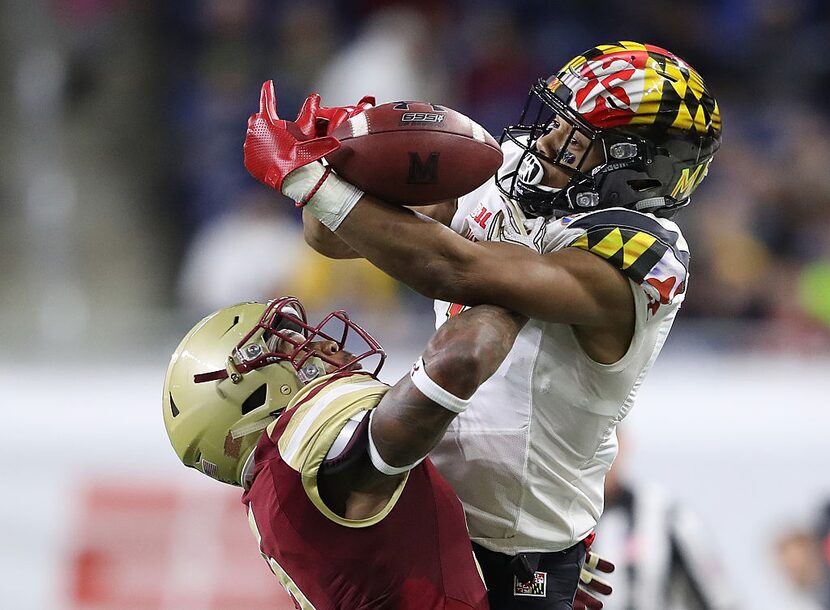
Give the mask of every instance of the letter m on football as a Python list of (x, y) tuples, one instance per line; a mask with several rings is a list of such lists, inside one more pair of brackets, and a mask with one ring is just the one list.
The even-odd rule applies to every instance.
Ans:
[(433, 152), (429, 154), (426, 160), (423, 160), (419, 154), (415, 152), (409, 152), (409, 169), (407, 183), (412, 184), (436, 184), (438, 181), (438, 164), (440, 152)]

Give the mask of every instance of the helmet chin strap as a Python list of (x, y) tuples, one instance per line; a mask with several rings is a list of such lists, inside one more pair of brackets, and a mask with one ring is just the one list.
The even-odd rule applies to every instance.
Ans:
[(230, 429), (230, 433), (233, 440), (236, 440), (254, 433), (260, 432), (277, 419), (277, 415), (268, 414), (261, 419)]
[[(564, 189), (541, 184), (544, 177), (544, 167), (535, 155), (526, 155), (518, 172), (518, 179), (527, 190), (534, 191), (540, 195), (547, 195), (553, 198), (562, 193), (569, 203), (572, 210), (576, 212), (589, 211), (596, 208), (599, 204), (599, 195), (595, 191), (582, 189), (577, 185), (569, 185)], [(568, 213), (552, 208), (550, 213), (555, 216), (559, 211), (563, 214)]]
[(654, 197), (652, 198), (644, 199), (639, 201), (634, 204), (634, 209), (643, 212), (649, 212), (655, 209), (666, 207), (667, 201), (665, 197)]

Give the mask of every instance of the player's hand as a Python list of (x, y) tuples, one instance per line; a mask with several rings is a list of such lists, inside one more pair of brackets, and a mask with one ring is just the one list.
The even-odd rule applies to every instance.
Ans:
[(583, 569), (580, 574), (580, 582), (578, 586), (573, 606), (574, 610), (599, 610), (603, 607), (603, 603), (596, 595), (607, 596), (611, 594), (612, 589), (608, 582), (597, 576), (597, 572), (606, 573), (612, 573), (615, 568), (614, 564), (588, 549)]
[(361, 113), (375, 105), (375, 98), (371, 96), (364, 96), (357, 104), (340, 107), (324, 107), (320, 105), (320, 96), (313, 92), (305, 101), (297, 118), (296, 123), (307, 138), (330, 136), (338, 126), (350, 118)]
[[(245, 141), (243, 148), (245, 167), (255, 179), (276, 190), (282, 190), (283, 179), (293, 171), (316, 161), (341, 147), (340, 141), (329, 135), (319, 136), (310, 127), (316, 123), (316, 116), (319, 111), (319, 96), (306, 100), (297, 122), (283, 120), (278, 117), (276, 109), (276, 100), (273, 81), (264, 82), (261, 92), (259, 112), (249, 118)], [(306, 122), (299, 122), (300, 117)]]

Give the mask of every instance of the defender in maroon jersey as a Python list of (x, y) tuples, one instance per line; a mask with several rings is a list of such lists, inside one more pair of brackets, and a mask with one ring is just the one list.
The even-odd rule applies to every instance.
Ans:
[[(475, 564), (460, 502), (427, 459), (406, 474), (376, 476), (368, 454), (369, 409), (390, 389), (363, 372), (339, 377), (335, 375), (313, 382), (262, 438), (256, 449), (253, 483), (242, 500), (248, 505), (251, 528), (267, 561), (300, 608), (362, 608), (406, 610), (488, 608), (485, 588)], [(344, 455), (327, 457), (332, 440), (347, 422), (357, 422)]]
[[(250, 527), (269, 566), (301, 610), (488, 610), (487, 594), (469, 542), (463, 509), (455, 494), (425, 457), (481, 383), (492, 375), (506, 356), (526, 319), (497, 306), (477, 306), (454, 318), (437, 331), (409, 374), (391, 388), (375, 378), (386, 355), (372, 337), (340, 311), (331, 313), (317, 327), (308, 324), (303, 307), (295, 298), (283, 298), (267, 304), (248, 303), (226, 308), (204, 319), (189, 332), (172, 357), (164, 386), (164, 420), (169, 437), (182, 462), (220, 481), (244, 487)], [(343, 349), (351, 337), (363, 344), (356, 356)], [(379, 361), (371, 373), (361, 368), (374, 357)], [(602, 592), (601, 580), (587, 586)], [(586, 572), (583, 581), (590, 583), (593, 577)]]
[[(266, 560), (299, 609), (487, 610), (487, 595), (469, 542), (462, 505), (425, 456), (477, 387), (497, 369), (525, 320), (501, 308), (486, 306), (472, 309), (436, 334), (410, 374), (391, 388), (362, 367), (373, 356), (384, 357), (379, 345), (343, 312), (334, 312), (317, 326), (310, 326), (299, 301), (286, 297), (266, 305), (250, 303), (223, 309), (198, 323), (173, 354), (165, 385), (163, 417), (172, 443), (183, 463), (219, 480), (244, 487), (250, 525)], [(365, 344), (356, 357), (343, 348), (351, 335)]]

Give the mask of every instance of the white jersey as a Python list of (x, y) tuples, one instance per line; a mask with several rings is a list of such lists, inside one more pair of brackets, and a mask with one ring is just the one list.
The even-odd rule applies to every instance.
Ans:
[[(632, 407), (640, 384), (662, 347), (683, 298), (688, 276), (688, 247), (676, 223), (619, 207), (559, 218), (527, 220), (514, 204), (504, 199), (491, 181), (461, 199), (450, 227), (470, 240), (515, 241), (545, 254), (568, 247), (582, 248), (608, 260), (629, 278), (636, 306), (636, 325), (630, 348), (618, 362), (606, 365), (595, 362), (583, 352), (570, 325), (530, 320), (520, 333), (510, 353), (495, 374), (478, 389), (469, 408), (453, 422), (430, 457), (463, 501), (472, 539), (488, 549), (512, 555), (524, 551), (558, 551), (569, 547), (590, 534), (602, 512), (604, 478), (618, 451), (615, 428)], [(458, 305), (435, 301), (436, 327), (465, 308)], [(505, 273), (522, 274), (522, 269), (504, 269)]]

